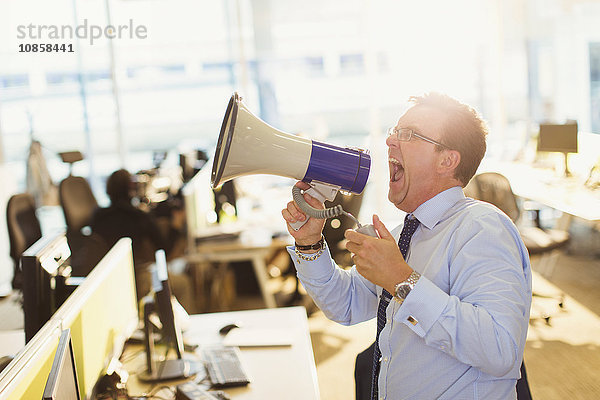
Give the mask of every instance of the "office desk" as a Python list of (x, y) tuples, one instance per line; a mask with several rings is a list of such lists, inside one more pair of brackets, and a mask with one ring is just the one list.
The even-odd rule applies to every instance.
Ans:
[(290, 240), (277, 238), (268, 243), (260, 244), (245, 243), (241, 240), (223, 241), (206, 241), (195, 245), (191, 251), (187, 254), (186, 258), (190, 263), (213, 262), (225, 262), (250, 261), (252, 265), (266, 307), (275, 309), (276, 305), (274, 294), (267, 288), (268, 275), (266, 261), (266, 256), (291, 244)]
[(513, 192), (519, 197), (531, 200), (563, 212), (563, 215), (556, 225), (558, 229), (568, 229), (573, 216), (592, 222), (600, 222), (600, 191), (588, 189), (581, 180), (575, 177), (560, 177), (552, 170), (536, 168), (528, 164), (512, 162), (497, 162), (485, 161), (478, 172), (499, 172), (509, 179)]
[[(191, 324), (184, 334), (186, 341), (194, 344), (205, 345), (221, 343), (222, 338), (218, 333), (219, 328), (234, 321), (244, 329), (261, 329), (286, 330), (286, 335), (292, 346), (241, 348), (241, 359), (252, 382), (246, 387), (224, 389), (235, 400), (260, 400), (271, 399), (304, 400), (319, 399), (318, 384), (305, 307), (288, 307), (290, 308), (268, 309), (192, 315)], [(135, 394), (150, 390), (151, 386), (140, 383), (133, 374), (128, 385), (129, 393)], [(129, 371), (139, 371), (145, 368), (145, 353), (125, 365)], [(165, 383), (159, 383), (154, 386), (160, 386)]]

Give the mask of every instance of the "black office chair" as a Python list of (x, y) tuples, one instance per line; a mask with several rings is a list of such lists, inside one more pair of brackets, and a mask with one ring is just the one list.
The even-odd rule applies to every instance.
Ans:
[(521, 378), (517, 380), (516, 388), (517, 394), (517, 400), (532, 400), (532, 396), (528, 382), (528, 380), (525, 365), (523, 360), (520, 368)]
[(9, 200), (7, 204), (7, 223), (10, 245), (10, 255), (14, 263), (14, 275), (12, 281), (12, 288), (17, 289), (22, 289), (20, 262), (20, 258), (23, 252), (43, 236), (42, 235), (40, 223), (36, 215), (35, 200), (30, 194), (24, 193), (13, 195)]
[(355, 363), (355, 368), (354, 372), (355, 380), (355, 396), (356, 400), (370, 400), (371, 396), (373, 372), (373, 362), (375, 341), (369, 347), (357, 355)]
[[(345, 242), (344, 233), (347, 229), (356, 228), (354, 221), (346, 216), (342, 216), (331, 218), (326, 221), (325, 226), (323, 230), (323, 234), (330, 248), (329, 249), (333, 258), (338, 265), (342, 267), (348, 267), (353, 265), (350, 253), (345, 249)], [(363, 194), (355, 195), (345, 195), (338, 193), (335, 199), (331, 202), (326, 202), (326, 208), (333, 207), (340, 204), (345, 211), (357, 217), (361, 207), (363, 199)], [(366, 223), (371, 221), (362, 221)]]
[(79, 231), (90, 223), (92, 216), (98, 205), (98, 204), (89, 184), (85, 178), (71, 175), (61, 181), (59, 188), (59, 196), (65, 219), (68, 231)]

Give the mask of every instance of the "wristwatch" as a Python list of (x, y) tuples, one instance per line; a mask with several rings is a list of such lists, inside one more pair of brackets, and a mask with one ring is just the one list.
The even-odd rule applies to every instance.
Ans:
[(410, 275), (406, 280), (399, 283), (395, 286), (394, 294), (394, 298), (398, 303), (402, 304), (410, 292), (414, 287), (421, 276), (419, 273), (413, 270), (413, 271)]

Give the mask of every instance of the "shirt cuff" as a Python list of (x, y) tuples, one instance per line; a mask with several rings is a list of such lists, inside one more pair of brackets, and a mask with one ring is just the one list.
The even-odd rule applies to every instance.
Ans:
[[(295, 252), (295, 246), (289, 246), (286, 248), (297, 270), (299, 278), (303, 281), (314, 283), (321, 283), (329, 281), (335, 270), (335, 267), (330, 254), (328, 245), (326, 244), (322, 254), (313, 261), (307, 261), (299, 258)], [(312, 254), (307, 254), (307, 256), (311, 256)]]
[(449, 295), (443, 291), (431, 281), (422, 275), (415, 286), (408, 295), (398, 310), (396, 317), (397, 320), (403, 323), (419, 336), (424, 337), (433, 325), (439, 318), (446, 306), (449, 300)]

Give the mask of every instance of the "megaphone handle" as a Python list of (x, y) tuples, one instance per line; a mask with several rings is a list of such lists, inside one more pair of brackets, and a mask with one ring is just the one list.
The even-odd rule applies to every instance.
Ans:
[(311, 218), (309, 217), (307, 217), (306, 220), (302, 221), (298, 221), (294, 223), (290, 223), (290, 225), (293, 229), (297, 231), (298, 230)]
[(378, 238), (379, 237), (374, 227), (374, 225), (370, 224), (365, 224), (367, 225), (363, 225), (355, 230), (357, 232)]
[[(332, 201), (336, 194), (338, 189), (330, 185), (315, 183), (317, 182), (310, 182), (311, 188), (307, 189), (304, 193), (306, 193), (320, 201), (323, 202), (326, 200)], [(297, 231), (311, 218), (307, 215), (307, 218), (303, 221), (298, 221), (294, 223), (290, 223), (293, 229)], [(321, 190), (316, 189), (314, 185), (318, 185)]]

